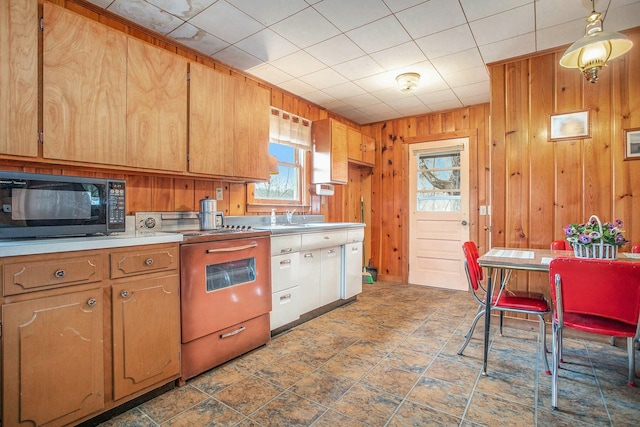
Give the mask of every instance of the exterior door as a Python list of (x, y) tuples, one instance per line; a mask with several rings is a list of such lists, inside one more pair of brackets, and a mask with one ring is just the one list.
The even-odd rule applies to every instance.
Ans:
[(409, 179), (410, 197), (409, 282), (415, 284), (461, 290), (467, 289), (467, 283), (464, 271), (462, 247), (463, 242), (469, 239), (469, 197), (468, 160), (469, 138), (465, 137), (424, 143), (412, 144), (409, 151), (410, 175)]

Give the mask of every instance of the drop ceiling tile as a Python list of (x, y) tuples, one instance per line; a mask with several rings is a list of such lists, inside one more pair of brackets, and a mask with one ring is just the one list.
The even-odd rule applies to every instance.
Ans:
[[(536, 39), (538, 51), (567, 44), (571, 44), (581, 38), (584, 34), (585, 21), (581, 20), (576, 20), (574, 21), (538, 30)], [(485, 51), (485, 46), (480, 47), (482, 53)], [(510, 55), (513, 56), (517, 56), (520, 54)], [(490, 49), (495, 50), (495, 48), (491, 48)]]
[(426, 59), (424, 54), (413, 41), (377, 52), (370, 54), (371, 58), (375, 60), (379, 64), (386, 70), (392, 70), (425, 61)]
[(390, 101), (385, 101), (385, 103), (395, 110), (403, 110), (413, 108), (424, 108), (425, 106), (420, 100), (417, 96), (413, 96), (405, 94), (406, 95), (402, 98)]
[(284, 82), (292, 79), (292, 76), (286, 73), (280, 69), (270, 64), (265, 63), (247, 70), (251, 74), (261, 79), (276, 85), (278, 85)]
[(432, 59), (448, 55), (469, 49), (475, 47), (476, 43), (468, 25), (464, 24), (459, 26), (448, 29), (441, 32), (420, 38), (416, 40), (417, 46), (423, 51), (427, 58)]
[(450, 87), (458, 87), (472, 84), (484, 81), (488, 81), (489, 79), (488, 70), (487, 72), (486, 66), (482, 65), (482, 66), (457, 72), (447, 74), (443, 76), (444, 80), (447, 82)]
[(321, 70), (327, 66), (309, 54), (304, 51), (300, 50), (298, 51), (276, 60), (269, 62), (274, 66), (286, 72), (292, 76), (297, 77)]
[(424, 2), (426, 0), (384, 0), (385, 3), (389, 8), (392, 12), (396, 13), (400, 11), (417, 5)]
[[(591, 4), (586, 2), (578, 1), (563, 1), (559, 2), (555, 0), (538, 0), (536, 3), (536, 25), (538, 29), (546, 28), (566, 23), (575, 20), (579, 17), (581, 17), (583, 24), (586, 24), (586, 19), (590, 14), (591, 10)], [(596, 10), (598, 10), (598, 2), (596, 2)], [(584, 25), (583, 26), (583, 36), (584, 34)]]
[(351, 82), (347, 82), (339, 85), (323, 89), (324, 92), (336, 98), (348, 98), (357, 96), (362, 95), (366, 93), (362, 88)]
[(245, 38), (262, 30), (264, 26), (255, 20), (225, 1), (219, 0), (211, 6), (204, 10), (189, 21), (190, 23), (227, 42), (233, 44)]
[(114, 1), (112, 0), (87, 0), (88, 2), (96, 5), (102, 8), (107, 9), (109, 5)]
[(394, 110), (386, 104), (382, 103), (378, 103), (358, 108), (362, 113), (369, 115), (384, 115), (388, 114)]
[(348, 81), (345, 77), (341, 75), (334, 70), (329, 68), (325, 68), (325, 69), (303, 76), (299, 79), (304, 82), (320, 90), (326, 88), (334, 86), (345, 83)]
[(353, 80), (355, 84), (362, 88), (366, 91), (370, 93), (385, 89), (391, 88), (397, 90), (396, 74), (392, 72), (384, 72), (376, 74), (370, 76), (354, 80)]
[(321, 106), (328, 103), (335, 102), (336, 99), (325, 93), (317, 89), (316, 91), (305, 93), (304, 98)]
[(436, 103), (427, 103), (426, 105), (434, 111), (439, 111), (450, 110), (462, 107), (463, 105), (460, 101), (456, 99), (457, 100), (453, 100)]
[(431, 112), (432, 110), (423, 104), (419, 107), (415, 107), (400, 109), (394, 109), (399, 113), (400, 117), (408, 117), (418, 115), (423, 115), (423, 114)]
[(229, 44), (208, 33), (207, 32), (188, 23), (185, 23), (167, 35), (178, 42), (198, 51), (210, 56), (223, 49), (229, 46)]
[[(468, 20), (473, 21), (493, 15), (528, 4), (533, 3), (533, 0), (484, 0), (480, 1), (476, 0), (461, 0), (462, 7)], [(539, 4), (541, 0), (537, 0)], [(552, 0), (557, 3), (557, 0)]]
[(470, 23), (471, 30), (478, 45), (484, 45), (524, 34), (533, 32), (535, 29), (535, 20), (533, 4), (529, 4), (524, 6), (484, 18)]
[(347, 1), (341, 0), (325, 0), (314, 5), (315, 9), (342, 31), (345, 32), (377, 20), (391, 14), (389, 8), (380, 0), (351, 0)]
[(473, 48), (460, 52), (442, 57), (436, 58), (431, 61), (433, 65), (440, 74), (444, 75), (470, 68), (475, 68), (484, 65), (484, 63), (477, 49)]
[(335, 65), (333, 69), (345, 77), (350, 80), (354, 80), (380, 73), (384, 71), (370, 56), (364, 56), (344, 63)]
[[(493, 62), (522, 55), (536, 51), (536, 42), (534, 33), (530, 33), (500, 41), (479, 47), (483, 60), (486, 64)], [(539, 45), (537, 49), (541, 49)]]
[(262, 63), (261, 60), (234, 46), (230, 46), (210, 56), (226, 64), (233, 64), (233, 67), (240, 70), (247, 70), (256, 66)]
[(489, 80), (485, 80), (480, 82), (462, 86), (455, 87), (451, 88), (458, 98), (477, 96), (484, 94), (488, 94), (490, 90), (490, 84)]
[(604, 31), (613, 31), (618, 32), (623, 30), (640, 26), (640, 1), (636, 1), (636, 2), (619, 7), (613, 7), (618, 6), (618, 2), (613, 2), (605, 18), (604, 24)]
[(168, 34), (182, 24), (182, 20), (164, 11), (153, 5), (142, 0), (115, 0), (108, 8), (108, 10), (127, 19), (138, 23), (146, 27), (164, 35)]
[(316, 11), (312, 8), (308, 8), (269, 27), (285, 38), (291, 41), (299, 47), (305, 48), (333, 37), (341, 33), (338, 29)]
[(266, 62), (276, 60), (295, 52), (299, 49), (287, 40), (270, 29), (266, 28), (236, 43), (235, 46)]
[(360, 108), (380, 103), (379, 99), (372, 95), (367, 93), (353, 97), (348, 97), (343, 99), (344, 102), (355, 107), (356, 108)]
[(187, 20), (193, 17), (218, 0), (146, 0), (146, 1), (171, 14), (182, 19)]
[(317, 89), (310, 85), (298, 79), (293, 79), (282, 83), (278, 85), (278, 87), (285, 90), (297, 95), (301, 96), (307, 93), (313, 92), (317, 90)]
[[(269, 26), (286, 18), (308, 7), (310, 5), (303, 0), (271, 0), (267, 1), (261, 0), (226, 0), (231, 4), (265, 26)], [(163, 0), (167, 2), (172, 0)]]
[(336, 64), (346, 62), (364, 55), (364, 51), (343, 34), (342, 34), (304, 49), (309, 53), (330, 67)]
[(450, 89), (442, 90), (426, 94), (417, 95), (418, 99), (428, 106), (434, 104), (451, 101), (457, 100), (455, 93)]
[(396, 15), (400, 22), (413, 38), (415, 39), (439, 32), (454, 27), (467, 23), (466, 22), (464, 15), (458, 2), (447, 0), (431, 0), (397, 13)]
[(381, 19), (353, 30), (346, 33), (348, 37), (367, 53), (375, 52), (405, 43), (411, 40), (409, 35), (394, 16), (388, 16)]
[(466, 106), (476, 105), (490, 102), (490, 98), (489, 93), (485, 93), (483, 94), (466, 97), (460, 97), (460, 101)]

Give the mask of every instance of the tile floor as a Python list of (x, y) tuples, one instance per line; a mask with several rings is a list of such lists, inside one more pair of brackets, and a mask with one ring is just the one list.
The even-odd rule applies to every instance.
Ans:
[(489, 362), (489, 376), (481, 376), (481, 323), (463, 357), (456, 354), (476, 309), (468, 293), (378, 282), (366, 286), (356, 302), (342, 307), (277, 336), (269, 344), (188, 381), (186, 385), (172, 390), (102, 424), (108, 426), (415, 426), (445, 425), (460, 426), (583, 426), (604, 425), (627, 426), (640, 424), (640, 389), (626, 386), (627, 362), (624, 341), (616, 347), (600, 342), (565, 339), (565, 362), (560, 374), (559, 411), (550, 410), (551, 381), (535, 351), (537, 332), (506, 328), (502, 337), (493, 330)]

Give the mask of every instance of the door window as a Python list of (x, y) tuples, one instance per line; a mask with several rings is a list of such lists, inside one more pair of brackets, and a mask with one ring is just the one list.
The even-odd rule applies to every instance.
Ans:
[(459, 212), (461, 209), (461, 196), (460, 151), (446, 153), (422, 154), (416, 155), (417, 163), (417, 181), (416, 202), (417, 211), (424, 212)]

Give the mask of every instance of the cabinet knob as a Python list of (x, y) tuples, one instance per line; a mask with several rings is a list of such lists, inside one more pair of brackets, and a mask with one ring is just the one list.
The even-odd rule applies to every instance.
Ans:
[(64, 270), (62, 269), (56, 270), (54, 274), (56, 278), (64, 278), (65, 274), (66, 274)]
[(95, 298), (91, 298), (87, 301), (87, 305), (90, 307), (94, 307), (97, 303), (97, 300)]
[(123, 292), (122, 290), (120, 294), (121, 296), (121, 297), (125, 298), (129, 296), (129, 292), (127, 290), (123, 290)]
[(154, 262), (155, 261), (151, 258), (147, 258), (149, 259), (146, 259), (145, 264), (148, 266), (152, 266)]

